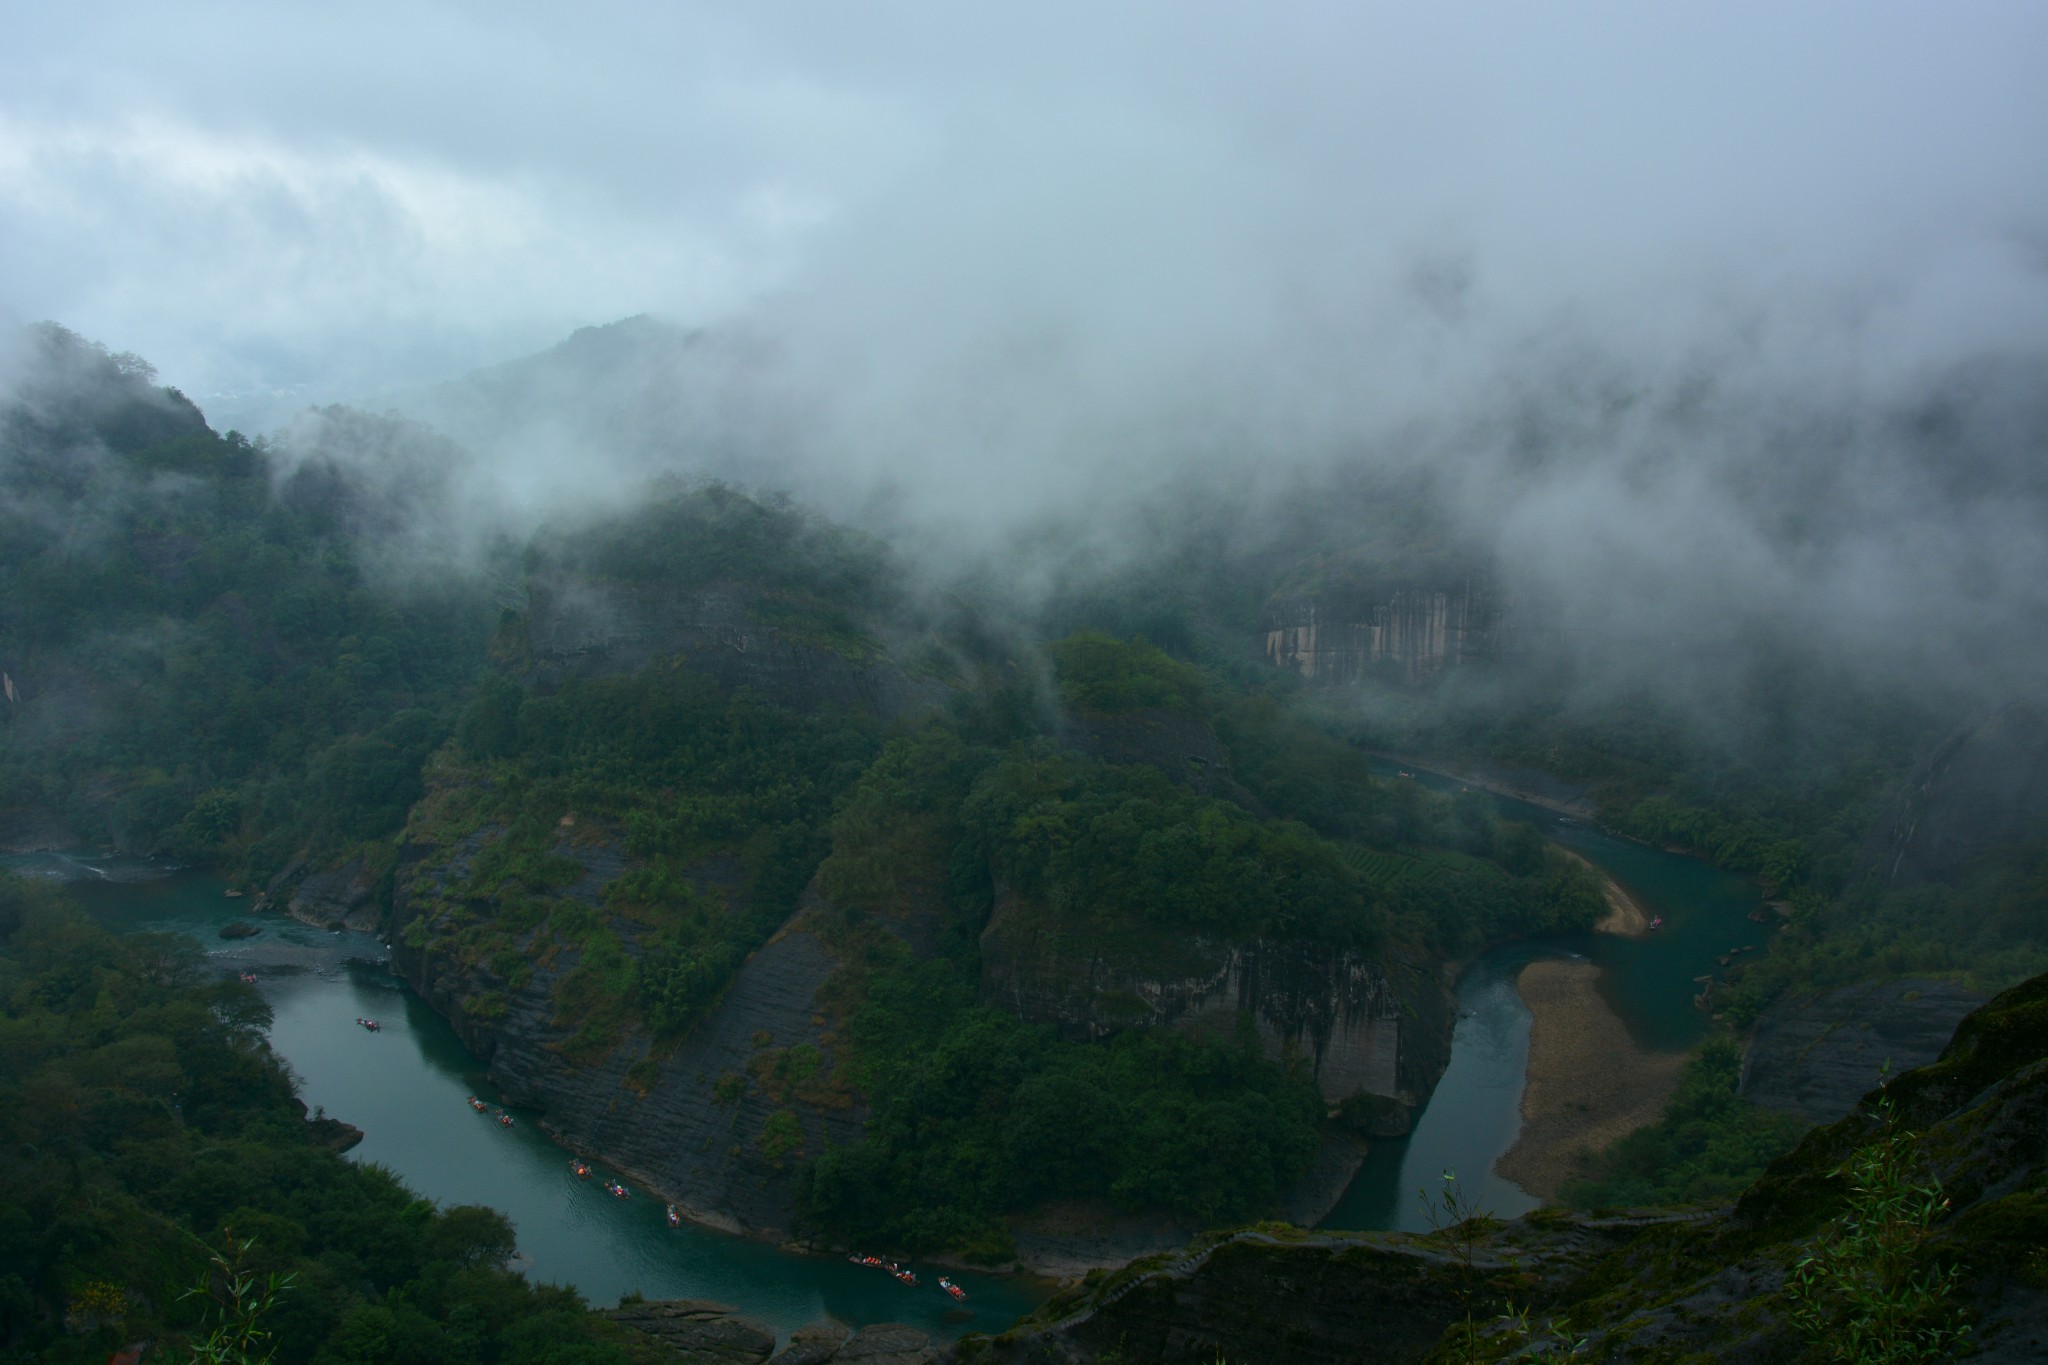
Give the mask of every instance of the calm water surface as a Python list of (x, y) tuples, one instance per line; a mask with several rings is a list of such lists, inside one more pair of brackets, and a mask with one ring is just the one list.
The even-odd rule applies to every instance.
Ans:
[[(1473, 961), (1456, 988), (1459, 1008), (1450, 1064), (1407, 1139), (1375, 1141), (1357, 1178), (1323, 1225), (1332, 1228), (1426, 1230), (1432, 1225), (1419, 1191), (1437, 1192), (1445, 1169), (1456, 1171), (1461, 1191), (1497, 1216), (1512, 1217), (1541, 1202), (1492, 1170), (1518, 1135), (1531, 1017), (1513, 984), (1522, 967), (1539, 957), (1590, 960), (1603, 969), (1599, 989), (1641, 1045), (1656, 1051), (1686, 1051), (1704, 1035), (1709, 1017), (1691, 1006), (1697, 977), (1721, 971), (1716, 959), (1737, 947), (1762, 948), (1773, 927), (1748, 921), (1759, 900), (1755, 884), (1699, 861), (1621, 839), (1527, 802), (1494, 796), (1499, 815), (1526, 823), (1590, 861), (1624, 887), (1651, 915), (1663, 915), (1664, 927), (1639, 939), (1592, 933), (1501, 945)], [(1415, 780), (1440, 791), (1458, 791), (1462, 783), (1412, 768)], [(1374, 760), (1378, 775), (1394, 776), (1395, 766)]]
[[(194, 935), (225, 971), (252, 972), (274, 1011), (271, 1043), (298, 1076), (302, 1100), (365, 1131), (350, 1159), (381, 1163), (439, 1204), (485, 1204), (507, 1213), (517, 1228), (521, 1269), (537, 1280), (573, 1285), (595, 1304), (610, 1305), (625, 1293), (715, 1299), (783, 1334), (828, 1315), (854, 1326), (886, 1321), (909, 1323), (947, 1340), (969, 1331), (1000, 1331), (1042, 1298), (1030, 1282), (965, 1273), (952, 1276), (971, 1296), (964, 1307), (945, 1297), (927, 1266), (916, 1288), (837, 1258), (795, 1256), (761, 1244), (690, 1227), (668, 1229), (661, 1200), (641, 1189), (623, 1203), (604, 1193), (602, 1164), (585, 1183), (568, 1173), (569, 1155), (538, 1131), (537, 1114), (514, 1109), (518, 1122), (509, 1130), (467, 1106), (469, 1094), (495, 1104), (502, 1100), (451, 1028), (385, 968), (386, 948), (371, 935), (329, 933), (270, 914), (249, 917), (263, 932), (253, 939), (222, 941), (216, 931), (249, 905), (226, 897), (217, 878), (138, 863), (36, 854), (0, 861), (15, 871), (61, 879), (98, 919), (121, 932), (164, 930)], [(383, 1027), (374, 1035), (354, 1025), (357, 1017), (375, 1018)]]
[[(443, 1205), (479, 1202), (506, 1212), (518, 1230), (522, 1268), (535, 1279), (573, 1285), (595, 1304), (611, 1304), (626, 1292), (719, 1300), (784, 1333), (827, 1314), (853, 1325), (900, 1320), (949, 1339), (969, 1330), (999, 1330), (1040, 1300), (1029, 1282), (963, 1273), (971, 1318), (941, 1294), (930, 1271), (916, 1289), (837, 1259), (803, 1257), (696, 1228), (667, 1229), (660, 1202), (646, 1191), (621, 1203), (601, 1190), (602, 1166), (584, 1183), (568, 1175), (568, 1154), (541, 1134), (530, 1112), (509, 1130), (467, 1107), (466, 1096), (502, 1100), (451, 1028), (385, 969), (386, 948), (371, 935), (331, 934), (266, 914), (257, 938), (227, 943), (216, 931), (247, 906), (206, 875), (109, 860), (34, 854), (0, 861), (18, 871), (62, 879), (102, 921), (121, 931), (170, 930), (198, 937), (225, 971), (251, 971), (274, 1009), (272, 1044), (298, 1075), (303, 1101), (365, 1130), (352, 1159), (381, 1163)], [(1716, 956), (1765, 942), (1770, 927), (1746, 920), (1758, 899), (1753, 884), (1697, 861), (1621, 840), (1527, 803), (1496, 797), (1500, 815), (1528, 822), (1614, 877), (1666, 926), (1639, 940), (1592, 934), (1502, 945), (1471, 963), (1456, 989), (1460, 1009), (1449, 1067), (1408, 1139), (1375, 1142), (1363, 1168), (1325, 1226), (1423, 1231), (1432, 1224), (1418, 1191), (1436, 1192), (1446, 1169), (1457, 1171), (1462, 1192), (1498, 1216), (1514, 1216), (1540, 1202), (1492, 1171), (1518, 1134), (1531, 1019), (1513, 985), (1520, 968), (1541, 956), (1589, 959), (1604, 969), (1600, 988), (1640, 1043), (1655, 1050), (1683, 1051), (1699, 1040), (1708, 1020), (1691, 1006), (1695, 978), (1717, 970)], [(1455, 791), (1457, 781), (1417, 772), (1424, 785)], [(359, 1016), (376, 1018), (383, 1030), (372, 1035), (352, 1023)]]

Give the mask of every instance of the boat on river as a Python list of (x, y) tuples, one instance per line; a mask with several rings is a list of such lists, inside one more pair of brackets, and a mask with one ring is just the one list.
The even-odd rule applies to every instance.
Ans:
[(605, 1184), (606, 1191), (615, 1198), (622, 1200), (630, 1198), (630, 1191), (621, 1182), (611, 1181)]
[(354, 1021), (368, 1032), (379, 1032), (381, 1027), (377, 1020), (359, 1017)]
[(957, 1301), (966, 1301), (967, 1295), (962, 1288), (945, 1277), (941, 1277), (938, 1282), (940, 1288)]
[(471, 1108), (477, 1112), (481, 1113), (486, 1111), (487, 1107), (486, 1103), (474, 1096), (469, 1096), (467, 1101)]
[(674, 1203), (669, 1203), (666, 1207), (666, 1220), (670, 1228), (680, 1228), (681, 1219), (678, 1208)]
[(569, 1167), (572, 1173), (579, 1179), (588, 1179), (592, 1170), (587, 1163), (579, 1159), (570, 1161)]
[(508, 1113), (501, 1112), (498, 1116), (498, 1121), (501, 1126), (510, 1128), (515, 1122), (513, 1116)]

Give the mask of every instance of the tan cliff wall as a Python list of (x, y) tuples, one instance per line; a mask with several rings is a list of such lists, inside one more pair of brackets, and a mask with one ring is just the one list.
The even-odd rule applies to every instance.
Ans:
[(1372, 675), (1416, 683), (1442, 670), (1498, 655), (1505, 643), (1505, 619), (1494, 593), (1475, 577), (1443, 585), (1399, 585), (1375, 592), (1350, 591), (1274, 597), (1264, 611), (1263, 649), (1267, 661), (1318, 682), (1341, 685)]

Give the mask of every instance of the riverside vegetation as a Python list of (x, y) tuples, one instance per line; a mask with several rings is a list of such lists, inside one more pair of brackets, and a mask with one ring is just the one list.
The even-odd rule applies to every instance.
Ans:
[[(792, 1182), (806, 1235), (1002, 1259), (1017, 1215), (1076, 1199), (1213, 1226), (1264, 1216), (1309, 1163), (1330, 1112), (1302, 1057), (1238, 1031), (1033, 1023), (986, 989), (983, 935), (998, 912), (1022, 915), (1082, 956), (1170, 976), (1193, 941), (1238, 950), (1278, 944), (1420, 978), (1501, 938), (1586, 929), (1603, 909), (1590, 875), (1472, 797), (1448, 801), (1369, 777), (1359, 743), (1546, 771), (1581, 785), (1611, 827), (1760, 877), (1793, 911), (1774, 951), (1741, 965), (1716, 1003), (1741, 1028), (1790, 987), (1920, 970), (1997, 987), (2048, 964), (2041, 837), (2012, 837), (1945, 878), (1872, 879), (1866, 834), (1918, 757), (1955, 722), (1946, 704), (1810, 676), (1777, 689), (1758, 732), (1703, 739), (1647, 699), (1585, 712), (1530, 686), (1481, 708), (1450, 678), (1362, 712), (1248, 656), (1261, 590), (1449, 561), (1422, 500), (1382, 495), (1353, 536), (1380, 537), (1374, 556), (1234, 552), (1197, 533), (1125, 573), (1066, 583), (1029, 613), (921, 589), (888, 547), (798, 508), (717, 485), (660, 484), (628, 511), (553, 524), (523, 542), (477, 534), (450, 550), (466, 456), (421, 427), (330, 409), (273, 444), (220, 434), (142, 364), (45, 325), (0, 427), (0, 662), (16, 689), (0, 706), (0, 832), (13, 847), (94, 843), (210, 864), (283, 903), (310, 873), (341, 869), (404, 945), (474, 970), (465, 1017), (502, 1018), (541, 970), (563, 1057), (591, 1066), (638, 1038), (637, 1086), (717, 1007), (750, 957), (792, 924), (828, 943), (839, 967), (821, 994), (832, 1054), (793, 1046), (717, 1087), (777, 1099), (759, 1154)], [(1719, 1198), (1743, 1187), (1797, 1134), (1736, 1095), (1737, 1051), (1725, 1038), (1701, 1051), (1662, 1122), (1620, 1144), (1570, 1197), (1591, 1204)], [(10, 1334), (41, 1332), (92, 1283), (37, 1263)], [(857, 1143), (807, 1144), (792, 1106), (803, 1099), (867, 1113)], [(273, 1237), (236, 1225), (269, 1272), (317, 1276)], [(377, 1314), (422, 1270), (403, 1265), (350, 1291)], [(168, 1207), (157, 1212), (228, 1256), (227, 1225)], [(168, 1332), (191, 1328), (156, 1272), (142, 1302)], [(305, 1329), (282, 1358), (312, 1359), (329, 1328)], [(481, 1261), (468, 1267), (506, 1295), (535, 1295)], [(121, 1197), (146, 1210), (159, 1196), (140, 1175)], [(264, 1069), (245, 1019), (233, 1045)]]
[(0, 1196), (0, 1360), (98, 1364), (127, 1342), (152, 1341), (170, 1358), (187, 1344), (198, 1359), (308, 1361), (326, 1365), (489, 1361), (515, 1365), (622, 1365), (641, 1359), (628, 1339), (611, 1340), (571, 1290), (533, 1287), (506, 1268), (515, 1244), (505, 1217), (484, 1207), (434, 1208), (381, 1168), (350, 1163), (336, 1152), (346, 1127), (326, 1118), (310, 1121), (263, 1035), (269, 1011), (256, 991), (207, 970), (197, 944), (163, 936), (111, 937), (46, 888), (0, 877)]

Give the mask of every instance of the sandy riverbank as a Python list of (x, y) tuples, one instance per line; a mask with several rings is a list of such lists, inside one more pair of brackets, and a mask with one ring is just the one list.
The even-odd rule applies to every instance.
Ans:
[(1569, 849), (1558, 846), (1565, 855), (1590, 871), (1600, 882), (1609, 911), (1594, 927), (1597, 932), (1629, 937), (1639, 937), (1649, 932), (1650, 917), (1637, 901), (1611, 877), (1585, 857)]
[(1655, 1121), (1676, 1086), (1686, 1055), (1650, 1052), (1639, 1046), (1596, 988), (1600, 969), (1588, 962), (1545, 960), (1528, 964), (1517, 979), (1518, 990), (1534, 1017), (1519, 1139), (1497, 1165), (1497, 1171), (1540, 1199), (1554, 1199), (1563, 1183), (1585, 1173), (1589, 1156), (1636, 1129)]

